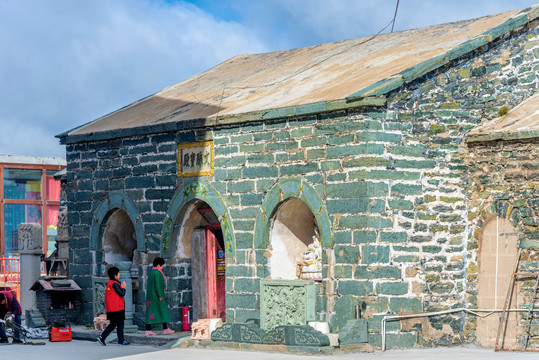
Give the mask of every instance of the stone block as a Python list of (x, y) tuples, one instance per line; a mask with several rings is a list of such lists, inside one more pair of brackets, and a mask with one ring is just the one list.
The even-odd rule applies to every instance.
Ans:
[(334, 250), (336, 263), (339, 264), (355, 264), (359, 263), (360, 257), (359, 252), (359, 248), (356, 246), (350, 246), (336, 245)]
[(389, 206), (391, 209), (404, 210), (412, 210), (414, 206), (412, 202), (407, 200), (401, 199), (389, 199), (388, 202)]
[(227, 307), (235, 308), (252, 309), (257, 309), (257, 298), (255, 294), (250, 294), (246, 293), (242, 294), (228, 293), (226, 295), (226, 299)]
[(420, 299), (408, 298), (402, 298), (394, 297), (390, 299), (390, 311), (397, 313), (413, 313), (422, 311), (422, 303)]
[(262, 204), (263, 194), (242, 194), (241, 197), (241, 205), (244, 206), (258, 205)]
[(369, 198), (361, 198), (357, 199), (343, 199), (327, 200), (326, 204), (328, 212), (334, 214), (336, 213), (347, 214), (347, 213), (352, 214), (366, 212), (368, 208), (369, 202)]
[(30, 328), (47, 328), (47, 325), (43, 316), (39, 310), (37, 309), (30, 309), (25, 311), (26, 322), (26, 326)]
[(132, 177), (126, 178), (125, 183), (126, 188), (131, 189), (150, 188), (154, 187), (154, 178), (151, 176), (141, 176), (137, 177)]
[(370, 143), (370, 144), (351, 145), (343, 146), (335, 146), (327, 148), (327, 158), (342, 158), (347, 156), (367, 154), (376, 154), (380, 155), (384, 153), (385, 148), (383, 144), (375, 144)]
[(226, 323), (221, 327), (217, 328), (216, 330), (211, 333), (211, 337), (212, 341), (234, 342), (243, 343), (255, 343), (259, 344), (264, 342), (263, 340), (266, 332), (254, 324), (240, 323)]
[(390, 333), (386, 335), (386, 346), (388, 349), (405, 348), (412, 348), (417, 343), (418, 339), (418, 334), (415, 332), (408, 332), (406, 333), (397, 333), (399, 334)]
[(387, 246), (364, 245), (362, 248), (362, 264), (383, 263), (389, 263), (389, 256), (390, 248)]
[(422, 186), (420, 185), (416, 185), (404, 184), (398, 183), (400, 184), (396, 184), (391, 187), (391, 194), (394, 195), (421, 195), (422, 193)]
[(372, 292), (373, 288), (372, 283), (367, 281), (340, 280), (338, 284), (339, 293), (343, 295), (355, 295), (364, 296), (368, 295)]
[(306, 173), (319, 171), (318, 169), (318, 165), (315, 163), (310, 162), (312, 163), (303, 164), (280, 166), (281, 175), (291, 175), (304, 174)]
[(275, 161), (273, 153), (267, 154), (258, 154), (254, 153), (256, 154), (251, 154), (247, 155), (247, 161), (249, 165), (252, 164), (258, 164), (262, 163), (269, 164), (274, 162)]
[(364, 343), (368, 343), (368, 324), (367, 320), (361, 319), (359, 320), (348, 320), (343, 328), (339, 332), (339, 345), (348, 345)]
[(330, 342), (327, 336), (308, 325), (281, 325), (272, 330), (266, 332), (263, 341), (266, 344), (277, 344), (297, 346), (329, 346)]
[(407, 239), (407, 233), (403, 232), (380, 232), (380, 241), (382, 242), (397, 243), (405, 243)]
[(408, 293), (408, 283), (402, 282), (382, 282), (384, 283), (379, 283), (377, 286), (377, 292), (378, 294), (389, 295), (403, 295), (407, 293)]
[(367, 244), (376, 242), (377, 236), (376, 232), (371, 230), (359, 230), (353, 232), (354, 240), (354, 244)]
[(243, 176), (246, 178), (277, 178), (278, 176), (278, 168), (275, 166), (259, 166), (257, 167), (244, 167), (243, 170)]

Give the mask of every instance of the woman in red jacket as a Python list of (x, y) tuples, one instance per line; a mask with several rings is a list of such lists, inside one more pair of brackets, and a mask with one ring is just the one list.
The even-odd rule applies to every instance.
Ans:
[(110, 267), (107, 272), (110, 279), (106, 287), (105, 294), (105, 305), (107, 313), (107, 319), (111, 322), (97, 339), (100, 344), (104, 346), (106, 345), (105, 341), (107, 336), (117, 327), (118, 344), (123, 345), (130, 345), (124, 338), (124, 334), (125, 306), (124, 297), (126, 293), (126, 285), (125, 280), (121, 285), (119, 281), (120, 277), (120, 270), (116, 267)]

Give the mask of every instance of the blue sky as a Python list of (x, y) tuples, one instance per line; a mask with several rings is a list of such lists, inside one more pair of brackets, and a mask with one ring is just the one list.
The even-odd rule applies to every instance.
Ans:
[[(393, 17), (397, 0), (202, 0), (196, 1), (154, 0), (0, 0), (0, 154), (64, 157), (66, 148), (53, 136), (113, 111), (134, 101), (193, 76), (237, 54), (275, 51), (371, 35), (385, 27)], [(395, 24), (395, 31), (472, 18), (533, 5), (538, 0), (401, 0)]]

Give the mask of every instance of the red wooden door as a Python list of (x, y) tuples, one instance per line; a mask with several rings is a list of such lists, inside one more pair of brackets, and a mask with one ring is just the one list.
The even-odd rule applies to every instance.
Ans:
[(217, 284), (216, 279), (217, 275), (216, 266), (216, 249), (217, 245), (215, 236), (211, 229), (206, 229), (206, 261), (207, 291), (206, 291), (208, 299), (208, 314), (209, 318), (216, 318), (219, 316), (217, 306)]

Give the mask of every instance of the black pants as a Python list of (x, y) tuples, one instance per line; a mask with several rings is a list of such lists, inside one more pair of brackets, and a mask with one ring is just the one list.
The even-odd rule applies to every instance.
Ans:
[(124, 321), (123, 319), (121, 320), (111, 320), (110, 323), (105, 329), (101, 335), (101, 338), (104, 342), (107, 336), (116, 328), (117, 330), (118, 342), (120, 343), (124, 341)]

